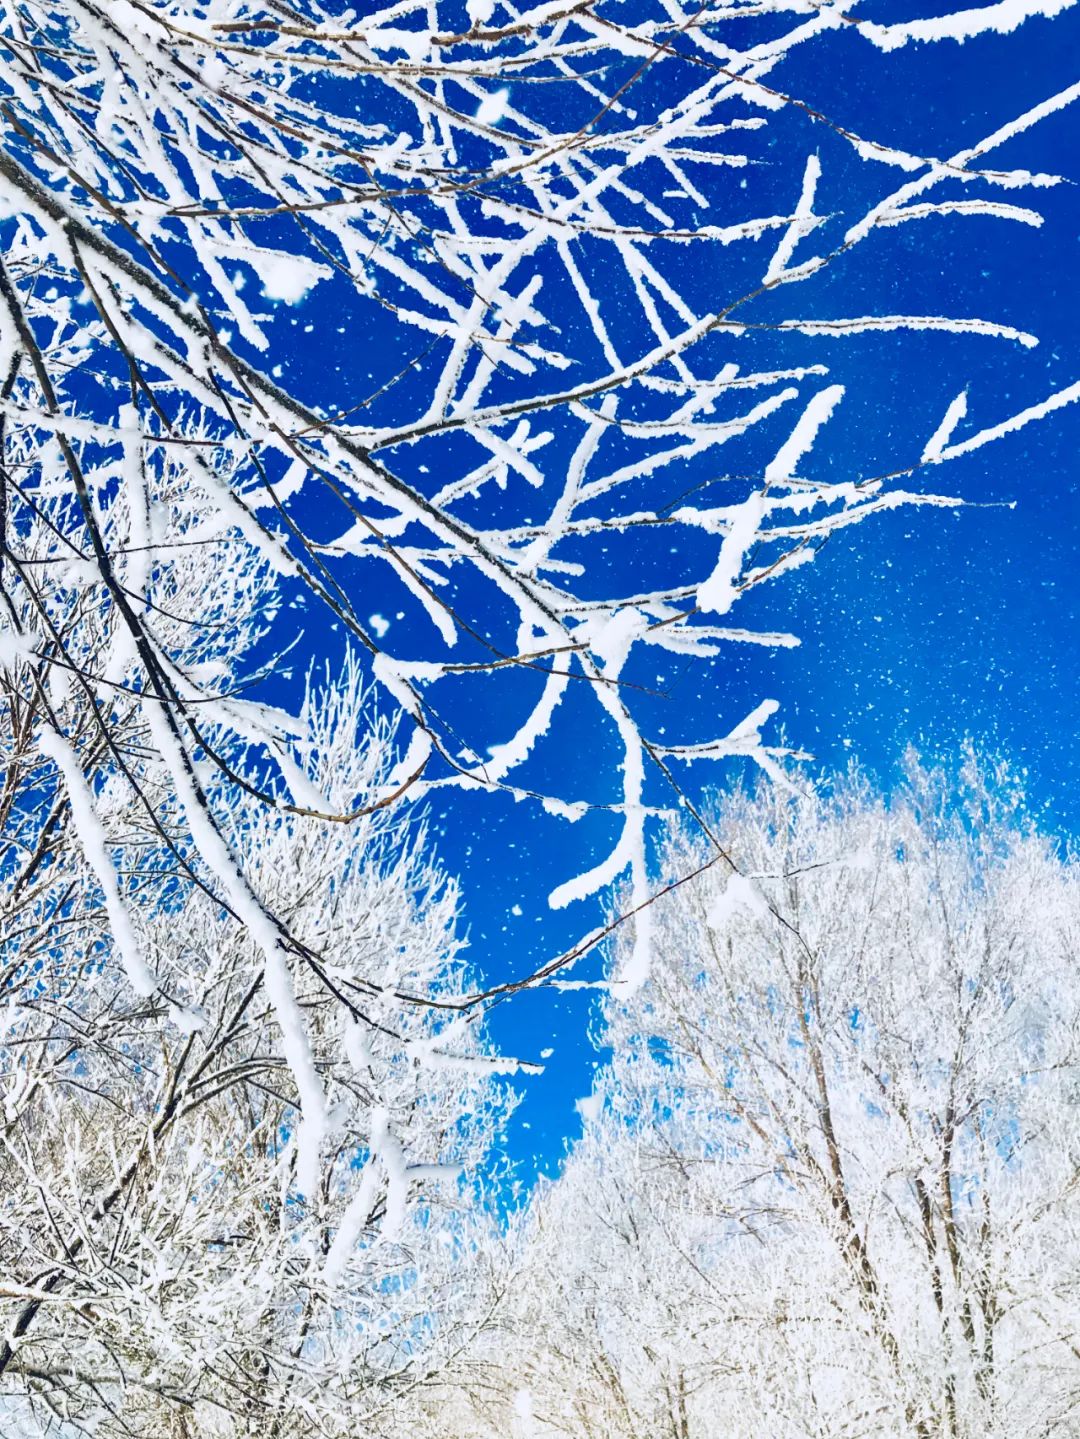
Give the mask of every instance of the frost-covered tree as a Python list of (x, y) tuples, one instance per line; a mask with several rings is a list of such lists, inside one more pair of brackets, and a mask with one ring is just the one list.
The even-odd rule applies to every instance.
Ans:
[[(4, 859), (0, 871), (3, 1007), (0, 1011), (0, 1402), (4, 1432), (127, 1435), (350, 1434), (434, 1368), (462, 1332), (441, 1319), (450, 1282), (466, 1283), (473, 1238), (468, 1216), (509, 1103), (482, 1035), (456, 1008), (469, 985), (457, 933), (457, 892), (431, 859), (423, 827), (401, 799), (391, 722), (379, 717), (356, 662), (313, 683), (296, 720), (233, 694), (200, 724), (199, 780), (228, 853), (244, 855), (246, 882), (282, 941), (280, 971), (269, 970), (258, 922), (243, 923), (184, 822), (183, 798), (155, 740), (155, 715), (109, 677), (124, 674), (127, 636), (117, 609), (96, 603), (59, 524), (38, 529), (17, 563), (32, 571), (60, 663), (45, 664), (13, 644), (4, 675)], [(144, 609), (180, 694), (228, 675), (232, 683), (259, 678), (255, 654), (280, 599), (269, 568), (239, 536), (206, 531), (206, 498), (188, 474), (164, 475), (153, 523), (160, 546)], [(236, 738), (249, 732), (274, 752), (300, 806)], [(106, 539), (124, 550), (132, 522), (121, 499), (106, 511)], [(306, 1149), (299, 1117), (321, 1112), (320, 1153)], [(46, 519), (70, 503), (57, 491), (37, 501)]]
[[(451, 1285), (467, 1284), (469, 1189), (483, 1172), (509, 1102), (496, 1083), (499, 1065), (467, 1021), (441, 1018), (463, 992), (453, 889), (426, 857), (423, 831), (403, 836), (400, 815), (378, 808), (347, 827), (299, 815), (284, 821), (253, 799), (230, 808), (230, 830), (251, 846), (253, 876), (299, 943), (318, 945), (318, 968), (294, 982), (314, 1069), (328, 1102), (326, 1148), (315, 1191), (296, 1183), (296, 1099), (288, 1036), (279, 1033), (254, 940), (205, 887), (172, 883), (152, 906), (131, 906), (128, 940), (153, 970), (155, 984), (134, 988), (116, 954), (108, 907), (92, 869), (59, 820), (42, 873), (27, 883), (22, 961), (10, 965), (0, 1058), (5, 1103), (0, 1155), (4, 1391), (24, 1395), (42, 1433), (48, 1415), (97, 1434), (354, 1434), (433, 1368), (461, 1332), (439, 1322)], [(303, 768), (342, 807), (379, 794), (389, 766), (387, 728), (376, 725), (357, 743), (361, 693), (354, 673), (327, 704), (314, 706)], [(97, 805), (98, 825), (116, 853), (124, 886), (154, 882), (154, 835), (139, 837), (145, 818), (111, 796)]]
[[(487, 1352), (491, 1367), (463, 1433), (741, 1439), (765, 1433), (807, 1439), (855, 1435), (947, 1439), (1073, 1435), (1080, 1415), (1080, 1367), (1076, 1339), (1080, 1261), (1080, 982), (1076, 867), (1017, 818), (1007, 776), (968, 772), (970, 806), (955, 811), (941, 776), (915, 772), (909, 789), (886, 807), (857, 779), (809, 798), (773, 788), (725, 800), (710, 818), (731, 860), (655, 904), (657, 958), (650, 982), (630, 999), (612, 999), (602, 1037), (614, 1056), (598, 1076), (581, 1141), (527, 1218), (506, 1338)], [(699, 840), (680, 832), (665, 850), (672, 877), (705, 854)]]

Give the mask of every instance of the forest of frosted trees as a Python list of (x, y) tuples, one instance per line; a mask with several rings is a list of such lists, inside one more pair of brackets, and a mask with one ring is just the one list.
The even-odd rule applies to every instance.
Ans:
[[(1080, 881), (1069, 843), (1032, 816), (1020, 765), (972, 745), (938, 759), (896, 755), (896, 782), (816, 764), (770, 666), (798, 667), (804, 618), (833, 604), (836, 572), (899, 510), (926, 542), (982, 504), (985, 467), (1080, 400), (1080, 376), (1044, 359), (1039, 271), (1074, 235), (1075, 146), (1048, 169), (1042, 134), (1075, 135), (1070, 0), (1000, 0), (967, 8), (797, 0), (408, 0), (353, 9), (309, 0), (5, 0), (0, 43), (0, 1439), (551, 1439), (1066, 1439), (1080, 1433)], [(562, 1061), (519, 1008), (544, 993), (568, 997), (559, 1022), (596, 1049), (587, 1092), (530, 1171), (507, 1140), (516, 1110)], [(491, 899), (465, 861), (489, 826), (491, 889), (543, 888), (530, 941), (479, 946)], [(911, 140), (971, 54), (991, 78), (959, 96), (932, 149)]]

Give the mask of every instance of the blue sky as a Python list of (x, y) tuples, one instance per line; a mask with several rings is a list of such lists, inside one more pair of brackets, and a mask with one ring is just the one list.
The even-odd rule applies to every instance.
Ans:
[[(832, 539), (813, 565), (761, 594), (739, 618), (789, 626), (803, 641), (797, 650), (728, 652), (703, 674), (688, 671), (673, 689), (671, 704), (703, 709), (765, 693), (780, 699), (787, 735), (827, 770), (856, 758), (889, 785), (908, 743), (946, 757), (969, 735), (1027, 769), (1029, 800), (1046, 827), (1069, 836), (1080, 833), (1080, 476), (1080, 409), (1068, 409), (952, 466), (933, 481), (973, 503), (963, 510), (897, 511)], [(959, 294), (977, 300), (977, 313), (1005, 317), (1037, 333), (1041, 345), (1031, 354), (958, 339), (883, 338), (838, 350), (829, 362), (860, 410), (852, 453), (889, 452), (889, 441), (919, 407), (929, 434), (957, 375), (967, 379), (972, 422), (989, 424), (1075, 380), (1080, 370), (1080, 292), (1076, 280), (1080, 241), (1080, 190), (1070, 185), (1053, 194), (1041, 232), (988, 224), (975, 273), (955, 274), (970, 239), (910, 226), (911, 266), (928, 279), (927, 312)], [(789, 87), (824, 111), (889, 142), (932, 153), (960, 147), (987, 119), (993, 124), (1077, 78), (1080, 26), (1067, 16), (1063, 22), (1031, 22), (1020, 34), (924, 48), (868, 72), (892, 68), (895, 79), (868, 92), (855, 50), (838, 46), (837, 64), (823, 63), (820, 49)], [(515, 1144), (551, 1158), (576, 1125), (570, 1098), (586, 1092), (590, 1055), (580, 1042), (588, 1008), (581, 994), (553, 999), (523, 996), (504, 1025), (509, 1043), (532, 1028), (550, 1026), (555, 1053), (548, 1078), (533, 1083), (518, 1118), (532, 1126)], [(519, 900), (524, 916), (471, 913), (477, 960), (492, 971), (550, 950), (554, 927), (532, 894)], [(1080, 134), (1070, 111), (1016, 143), (1009, 160), (1079, 179)], [(883, 281), (871, 258), (841, 279), (846, 303), (874, 313)], [(500, 833), (514, 829), (514, 816), (496, 821)], [(829, 455), (838, 468), (851, 456)]]
[[(809, 774), (858, 760), (888, 788), (907, 744), (947, 757), (969, 736), (1027, 769), (1030, 802), (1048, 828), (1070, 837), (1080, 830), (1077, 669), (1080, 405), (906, 484), (964, 497), (966, 508), (897, 510), (833, 537), (812, 564), (741, 602), (736, 622), (793, 630), (801, 646), (774, 652), (732, 645), (712, 663), (675, 661), (647, 677), (664, 695), (642, 703), (652, 723), (703, 738), (733, 725), (765, 695), (777, 698), (788, 741), (813, 753)], [(832, 379), (847, 386), (842, 417), (815, 452), (813, 474), (858, 479), (910, 463), (912, 435), (928, 437), (960, 388), (968, 392), (967, 434), (995, 423), (1080, 379), (1076, 273), (1080, 232), (1080, 142), (1071, 107), (999, 149), (995, 164), (1063, 174), (1070, 181), (1033, 197), (1047, 221), (1040, 229), (980, 219), (904, 225), (800, 289), (800, 313), (808, 318), (897, 312), (975, 314), (1032, 331), (1040, 340), (1033, 351), (979, 337), (915, 334), (866, 336), (841, 343), (762, 334), (742, 340), (746, 365), (829, 363)], [(949, 155), (1078, 78), (1080, 23), (1074, 11), (1052, 21), (1033, 19), (1015, 33), (880, 53), (843, 28), (792, 55), (773, 81), (832, 121), (882, 143), (926, 154)], [(473, 962), (491, 983), (522, 975), (559, 952), (597, 920), (600, 904), (553, 913), (545, 900), (553, 886), (586, 864), (604, 835), (603, 821), (567, 827), (500, 796), (442, 793), (429, 801), (441, 858), (460, 877)], [(526, 1082), (510, 1148), (526, 1169), (555, 1164), (578, 1126), (573, 1102), (587, 1093), (596, 1056), (589, 1043), (590, 995), (527, 993), (495, 1009), (491, 1024), (502, 1047), (531, 1060), (552, 1049), (547, 1072)], [(370, 309), (332, 315), (319, 298), (294, 315), (285, 358), (291, 384), (323, 404), (380, 386), (417, 350), (417, 339)], [(839, 230), (896, 179), (859, 159), (805, 109), (782, 115), (756, 162), (755, 185), (790, 207), (807, 151), (818, 146), (824, 168), (817, 209)], [(587, 787), (612, 759), (594, 732), (565, 724), (538, 763), (550, 774)], [(740, 255), (711, 246), (686, 249), (687, 284), (719, 302), (744, 288)], [(664, 559), (628, 545), (610, 560), (622, 584)], [(860, 17), (894, 22), (953, 8), (878, 3), (859, 8)], [(483, 698), (489, 738), (513, 727), (500, 692)], [(407, 631), (416, 619), (376, 589), (369, 608)], [(303, 647), (316, 655), (334, 646), (314, 615)], [(690, 788), (746, 774), (734, 765), (689, 776)], [(767, 455), (751, 448), (738, 461), (751, 472)], [(421, 465), (419, 452), (392, 458), (392, 467)], [(727, 217), (698, 213), (680, 223), (722, 223)], [(390, 398), (407, 411), (411, 393), (406, 382)], [(565, 343), (588, 350), (589, 336), (570, 330)], [(557, 443), (542, 454), (548, 467), (566, 457)], [(769, 296), (743, 318), (769, 319)], [(601, 972), (597, 956), (580, 973), (589, 978)], [(627, 331), (628, 350), (648, 348)]]

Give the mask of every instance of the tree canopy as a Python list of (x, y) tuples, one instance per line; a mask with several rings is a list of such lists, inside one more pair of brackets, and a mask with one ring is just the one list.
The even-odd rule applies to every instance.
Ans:
[[(721, 801), (709, 817), (731, 860), (656, 902), (653, 976), (632, 998), (612, 996), (598, 1040), (611, 1053), (585, 1106), (585, 1131), (557, 1179), (542, 1188), (521, 1223), (501, 1323), (477, 1356), (488, 1363), (461, 1433), (748, 1439), (763, 1428), (786, 1439), (855, 1435), (945, 1439), (1072, 1434), (1080, 1396), (1075, 1326), (1080, 1220), (1077, 1063), (1080, 1034), (1076, 865), (1021, 820), (1011, 777), (968, 766), (966, 810), (941, 772), (913, 770), (907, 790), (886, 804), (856, 775), (826, 793), (798, 794), (765, 787)], [(685, 826), (667, 841), (664, 870), (676, 876), (704, 846)]]

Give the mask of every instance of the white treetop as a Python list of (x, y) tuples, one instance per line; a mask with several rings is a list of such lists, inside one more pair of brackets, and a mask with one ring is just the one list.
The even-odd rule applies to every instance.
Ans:
[[(910, 789), (887, 807), (860, 781), (844, 782), (831, 797), (763, 790), (727, 801), (710, 818), (738, 870), (718, 866), (655, 904), (656, 961), (650, 982), (629, 999), (611, 1001), (601, 1038), (615, 1056), (598, 1076), (581, 1142), (524, 1222), (521, 1254), (505, 1312), (507, 1334), (483, 1351), (490, 1365), (462, 1434), (629, 1436), (670, 1433), (680, 1439), (748, 1439), (763, 1432), (801, 1439), (854, 1435), (932, 1439), (1070, 1435), (1076, 1429), (1080, 1387), (1075, 1331), (1080, 1220), (1077, 1065), (1080, 1030), (1076, 867), (1016, 820), (1005, 777), (969, 772), (971, 808), (952, 814), (943, 777), (915, 772)], [(699, 837), (675, 833), (664, 855), (670, 875), (704, 852)]]

